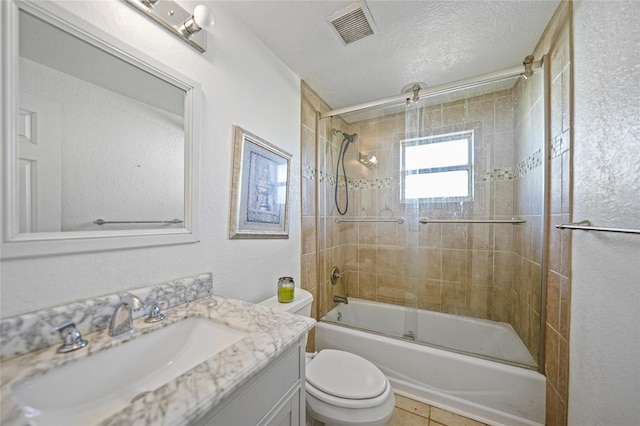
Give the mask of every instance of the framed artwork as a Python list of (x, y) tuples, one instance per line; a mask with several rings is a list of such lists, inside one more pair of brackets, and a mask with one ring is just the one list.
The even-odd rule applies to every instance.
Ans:
[(234, 239), (252, 238), (257, 239), (281, 238), (285, 239), (289, 237), (289, 199), (291, 155), (268, 142), (238, 126), (234, 126), (234, 141), (229, 238)]

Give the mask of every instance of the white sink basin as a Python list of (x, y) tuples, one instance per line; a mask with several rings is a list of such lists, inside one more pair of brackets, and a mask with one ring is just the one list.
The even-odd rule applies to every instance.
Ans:
[(205, 318), (193, 317), (176, 323), (75, 362), (53, 369), (45, 374), (23, 380), (12, 385), (12, 392), (33, 425), (83, 425), (94, 424), (114, 414), (129, 405), (136, 398), (143, 397), (146, 392), (153, 391), (248, 335), (248, 333)]

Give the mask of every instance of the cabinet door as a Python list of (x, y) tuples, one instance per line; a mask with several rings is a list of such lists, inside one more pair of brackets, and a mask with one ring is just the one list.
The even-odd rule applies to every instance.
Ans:
[(267, 426), (302, 426), (300, 423), (300, 401), (299, 403), (301, 389), (298, 389), (288, 400), (283, 403), (280, 409), (264, 423)]
[[(303, 385), (303, 368), (304, 358), (301, 354), (300, 344), (291, 349), (267, 366), (251, 380), (235, 392), (225, 401), (198, 420), (191, 424), (196, 425), (221, 426), (240, 426), (274, 424), (281, 424), (275, 420), (281, 418), (283, 424), (300, 425), (300, 391)], [(290, 423), (286, 423), (288, 417), (292, 419)], [(295, 408), (290, 404), (298, 404)]]

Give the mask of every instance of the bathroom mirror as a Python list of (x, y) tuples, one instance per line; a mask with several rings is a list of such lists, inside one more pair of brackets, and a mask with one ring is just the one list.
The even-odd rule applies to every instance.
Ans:
[(4, 174), (2, 258), (20, 257), (197, 242), (198, 146), (200, 90), (197, 84), (50, 2), (3, 1), (2, 30), (4, 43), (3, 56), (3, 164)]

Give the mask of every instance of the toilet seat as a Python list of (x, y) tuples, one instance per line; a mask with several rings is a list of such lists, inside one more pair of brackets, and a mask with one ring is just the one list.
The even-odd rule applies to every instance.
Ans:
[(344, 351), (325, 349), (313, 358), (307, 365), (306, 381), (308, 393), (318, 399), (334, 406), (349, 408), (366, 408), (378, 406), (386, 401), (392, 391), (387, 378), (377, 367), (367, 360), (357, 355)]
[(323, 392), (319, 390), (309, 383), (307, 381), (306, 386), (306, 392), (320, 401), (336, 407), (351, 408), (361, 409), (366, 408), (376, 407), (384, 403), (392, 392), (392, 389), (387, 382), (386, 388), (383, 393), (376, 397), (368, 399), (354, 399), (340, 398), (330, 394)]

